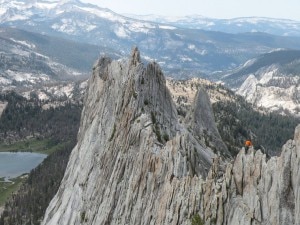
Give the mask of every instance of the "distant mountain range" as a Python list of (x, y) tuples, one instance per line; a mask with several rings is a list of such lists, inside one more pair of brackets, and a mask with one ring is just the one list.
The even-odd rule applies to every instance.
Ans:
[(0, 85), (3, 91), (5, 89), (10, 89), (14, 87), (18, 87), (23, 89), (30, 88), (34, 85), (49, 84), (54, 81), (72, 80), (82, 76), (88, 77), (87, 76), (92, 65), (99, 55), (100, 47), (95, 45), (91, 45), (48, 36), (12, 28), (0, 28)]
[(297, 21), (285, 19), (280, 19), (260, 17), (247, 17), (228, 19), (216, 19), (205, 17), (199, 15), (195, 15), (180, 17), (170, 17), (154, 15), (135, 15), (129, 14), (126, 16), (133, 18), (160, 23), (164, 23), (172, 25), (177, 27), (195, 29), (200, 29), (213, 31), (217, 31), (229, 33), (261, 32), (281, 36), (300, 36), (300, 21)]
[[(270, 34), (255, 32), (244, 33), (234, 32), (235, 34), (220, 32), (195, 29), (191, 29), (187, 26), (183, 26), (179, 27), (179, 22), (173, 25), (169, 23), (164, 23), (150, 22), (139, 19), (134, 19), (117, 14), (107, 9), (104, 9), (94, 5), (86, 4), (76, 0), (62, 1), (49, 1), (45, 0), (35, 1), (13, 0), (15, 1), (2, 0), (1, 4), (0, 19), (0, 25), (4, 26), (8, 26), (72, 40), (102, 46), (99, 53), (107, 53), (112, 51), (125, 56), (133, 46), (137, 45), (144, 54), (146, 60), (154, 60), (162, 66), (168, 76), (172, 76), (178, 78), (210, 75), (216, 71), (222, 71), (235, 68), (249, 59), (278, 48), (300, 49), (300, 37), (275, 36)], [(280, 21), (274, 21), (274, 24), (279, 24)]]
[[(89, 74), (93, 63), (100, 55), (106, 54), (113, 58), (126, 56), (130, 49), (136, 45), (142, 50), (144, 59), (156, 61), (161, 66), (168, 76), (176, 78), (203, 77), (216, 81), (221, 80), (230, 87), (235, 89), (258, 107), (265, 106), (271, 110), (298, 114), (298, 107), (299, 65), (300, 35), (296, 38), (300, 22), (286, 20), (263, 18), (243, 18), (228, 20), (216, 20), (195, 16), (174, 19), (154, 16), (131, 18), (117, 14), (108, 9), (104, 9), (94, 5), (86, 4), (76, 0), (62, 1), (31, 1), (17, 0), (13, 1), (1, 0), (0, 29), (1, 52), (0, 83), (2, 90), (15, 87), (29, 88), (38, 84), (38, 94), (40, 98), (50, 98), (52, 94), (56, 96), (68, 96), (76, 90), (75, 84), (59, 86), (55, 81), (68, 79), (75, 76)], [(291, 102), (287, 105), (277, 101), (267, 98), (274, 95), (278, 100), (286, 96)], [(49, 86), (50, 79), (55, 86), (45, 88), (40, 85), (45, 83)], [(290, 93), (291, 87), (296, 87), (295, 92)], [(274, 89), (282, 93), (278, 95), (273, 93)], [(248, 93), (256, 93), (256, 98)]]
[(287, 77), (296, 76), (300, 75), (300, 50), (290, 50), (278, 49), (278, 50), (263, 54), (255, 58), (249, 60), (243, 65), (235, 69), (221, 78), (224, 82), (232, 88), (240, 87), (247, 77), (251, 74), (255, 75), (255, 77), (260, 78), (265, 74), (263, 73), (271, 67), (277, 70), (277, 74), (283, 75)]

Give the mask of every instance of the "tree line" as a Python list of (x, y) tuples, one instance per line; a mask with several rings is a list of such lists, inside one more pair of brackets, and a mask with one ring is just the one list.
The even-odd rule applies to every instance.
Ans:
[(55, 142), (65, 141), (76, 138), (75, 132), (77, 133), (80, 121), (80, 117), (82, 105), (78, 103), (74, 103), (70, 101), (65, 101), (64, 104), (51, 106), (47, 110), (42, 107), (45, 103), (36, 98), (27, 99), (14, 92), (10, 92), (0, 95), (0, 101), (6, 101), (8, 104), (0, 119), (0, 142), (7, 142), (9, 143), (24, 139), (28, 137), (39, 138), (49, 138)]
[(292, 116), (286, 116), (275, 113), (264, 113), (254, 110), (251, 105), (244, 100), (241, 96), (236, 96), (235, 101), (220, 101), (213, 104), (213, 109), (218, 129), (223, 140), (227, 145), (234, 156), (244, 144), (245, 140), (252, 139), (255, 149), (260, 149), (270, 155), (276, 155), (280, 153), (282, 147), (286, 142), (288, 140), (293, 138), (295, 127), (300, 123), (300, 119)]
[(14, 92), (11, 92), (0, 95), (0, 101), (6, 101), (8, 104), (0, 119), (0, 142), (13, 142), (22, 140), (29, 136), (39, 139), (45, 139), (50, 140), (52, 146), (58, 144), (59, 149), (47, 157), (40, 165), (30, 172), (28, 178), (22, 185), (18, 192), (13, 194), (13, 196), (6, 202), (4, 211), (0, 219), (0, 225), (34, 225), (40, 224), (42, 218), (48, 205), (58, 189), (66, 168), (70, 153), (76, 143), (76, 139), (80, 121), (82, 105), (78, 103), (74, 103), (66, 101), (64, 104), (46, 109), (42, 107), (45, 103), (36, 98), (26, 99)]

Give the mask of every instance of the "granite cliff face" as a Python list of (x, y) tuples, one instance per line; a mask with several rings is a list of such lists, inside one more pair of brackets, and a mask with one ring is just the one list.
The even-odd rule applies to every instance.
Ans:
[[(201, 89), (197, 94), (190, 110), (184, 120), (179, 116), (165, 83), (164, 76), (156, 63), (151, 63), (145, 67), (140, 61), (139, 53), (136, 48), (129, 60), (112, 61), (108, 58), (102, 58), (95, 64), (86, 95), (77, 145), (73, 150), (67, 169), (59, 190), (49, 206), (42, 223), (47, 225), (86, 224), (191, 224), (191, 219), (198, 215), (206, 225), (212, 224), (225, 225), (252, 224), (263, 225), (300, 224), (300, 126), (296, 127), (295, 138), (284, 145), (281, 156), (267, 160), (265, 155), (252, 149), (246, 155), (244, 148), (230, 164), (226, 147), (220, 138), (216, 129), (207, 95)], [(210, 137), (209, 142), (202, 136)], [(221, 155), (216, 157), (215, 152)]]
[[(145, 67), (140, 61), (140, 56), (138, 50), (134, 49), (129, 60), (112, 61), (108, 58), (102, 58), (94, 65), (93, 74), (88, 85), (78, 138), (78, 142), (71, 155), (67, 169), (59, 190), (49, 206), (42, 224), (174, 224), (189, 224), (191, 216), (200, 210), (200, 194), (202, 179), (208, 173), (214, 154), (212, 148), (207, 147), (197, 132), (207, 130), (214, 135), (210, 144), (215, 148), (222, 147), (214, 151), (227, 151), (217, 133), (212, 115), (205, 115), (206, 112), (211, 113), (210, 102), (203, 92), (199, 92), (187, 123), (178, 119), (177, 111), (165, 83), (165, 79), (157, 63), (150, 63)], [(198, 126), (191, 126), (194, 122)]]

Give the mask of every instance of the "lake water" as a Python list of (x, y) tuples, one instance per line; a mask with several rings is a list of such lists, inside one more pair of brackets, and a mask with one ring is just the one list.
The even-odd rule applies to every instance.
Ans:
[(36, 153), (22, 152), (11, 153), (9, 152), (0, 152), (0, 177), (13, 178), (29, 172), (34, 168), (38, 166), (47, 156), (48, 155)]

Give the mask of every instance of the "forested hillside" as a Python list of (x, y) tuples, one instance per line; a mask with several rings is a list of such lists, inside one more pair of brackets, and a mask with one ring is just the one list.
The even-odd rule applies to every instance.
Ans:
[(66, 167), (70, 153), (76, 143), (76, 138), (78, 130), (82, 105), (78, 103), (66, 102), (62, 102), (56, 106), (43, 108), (47, 103), (39, 101), (37, 98), (26, 99), (13, 92), (4, 94), (0, 94), (0, 101), (9, 102), (0, 119), (0, 142), (3, 146), (12, 143), (17, 143), (24, 140), (29, 143), (33, 140), (45, 140), (46, 145), (45, 148), (55, 146), (56, 150), (45, 159), (44, 162), (32, 171), (18, 192), (14, 194), (6, 204), (3, 214), (0, 220), (1, 225), (9, 225), (40, 224), (40, 221), (50, 201), (56, 192), (58, 188)]
[(235, 101), (219, 101), (212, 104), (214, 112), (219, 132), (229, 149), (233, 155), (237, 154), (239, 150), (244, 144), (245, 140), (252, 139), (255, 149), (260, 149), (264, 152), (270, 155), (278, 155), (283, 144), (289, 139), (293, 138), (295, 127), (300, 123), (300, 119), (290, 116), (285, 116), (274, 113), (266, 113), (255, 111), (251, 105), (252, 104), (246, 102), (242, 96), (235, 96)]
[(0, 142), (10, 143), (28, 138), (48, 138), (56, 142), (74, 140), (77, 132), (80, 120), (81, 106), (79, 103), (65, 102), (63, 104), (51, 105), (45, 109), (42, 108), (45, 103), (36, 98), (32, 98), (29, 100), (13, 92), (10, 92), (0, 95), (0, 101), (8, 102), (7, 106), (0, 119)]
[(71, 142), (63, 146), (57, 151), (53, 153), (45, 159), (43, 163), (33, 170), (31, 172), (28, 178), (17, 193), (13, 195), (11, 199), (6, 203), (4, 212), (0, 219), (0, 225), (22, 225), (26, 224), (35, 225), (39, 225), (42, 218), (49, 203), (57, 191), (65, 171), (66, 165), (67, 165), (70, 153), (75, 143)]

